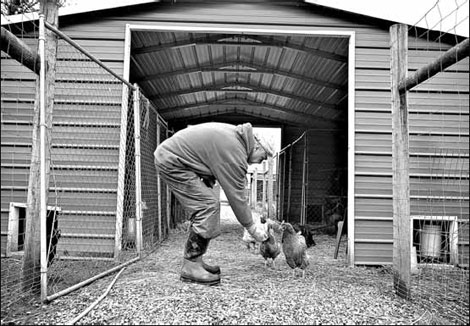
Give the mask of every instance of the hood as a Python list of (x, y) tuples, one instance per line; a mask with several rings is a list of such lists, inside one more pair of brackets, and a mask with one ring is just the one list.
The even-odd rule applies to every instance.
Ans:
[(250, 155), (254, 147), (254, 143), (253, 128), (250, 122), (247, 123), (236, 125), (236, 131), (243, 141), (244, 141), (248, 155)]

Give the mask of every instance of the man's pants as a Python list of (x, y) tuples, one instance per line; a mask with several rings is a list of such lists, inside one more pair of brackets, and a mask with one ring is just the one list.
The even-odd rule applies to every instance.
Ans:
[(157, 171), (186, 211), (190, 212), (190, 222), (193, 231), (205, 239), (212, 239), (220, 235), (220, 196), (219, 187), (209, 188), (205, 184), (197, 174), (191, 171), (173, 167), (167, 167), (156, 164)]

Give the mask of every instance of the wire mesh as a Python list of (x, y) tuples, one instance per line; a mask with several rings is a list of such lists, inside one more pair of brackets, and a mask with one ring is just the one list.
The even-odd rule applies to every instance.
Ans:
[(148, 99), (140, 93), (139, 107), (140, 117), (140, 138), (141, 182), (141, 196), (143, 249), (147, 252), (153, 250), (162, 240), (166, 238), (169, 232), (170, 220), (168, 200), (168, 191), (166, 186), (163, 182), (159, 180), (154, 163), (154, 152), (158, 144), (167, 138), (167, 125), (163, 123), (156, 110)]
[[(141, 254), (136, 245), (140, 238), (145, 253), (150, 252), (168, 234), (170, 209), (168, 192), (164, 184), (159, 184), (153, 161), (153, 153), (158, 143), (167, 137), (167, 125), (139, 92), (139, 101), (134, 101), (135, 94), (118, 75), (67, 36), (53, 30), (58, 36), (58, 41), (53, 92), (47, 95), (53, 99), (52, 125), (49, 143), (50, 166), (47, 221), (47, 299), (51, 300), (114, 270), (117, 266), (134, 261)], [(2, 281), (2, 318), (28, 301), (38, 300), (24, 284), (37, 284), (37, 280), (21, 280), (28, 186), (36, 87), (36, 74), (2, 52)], [(37, 47), (38, 27), (31, 23), (12, 31), (33, 48)], [(135, 129), (134, 102), (139, 102), (139, 128)], [(136, 222), (138, 208), (142, 209), (142, 225)], [(137, 179), (142, 183), (137, 194)], [(49, 69), (54, 69), (54, 65), (48, 61)], [(142, 226), (140, 235), (137, 226)]]
[(135, 140), (133, 136), (132, 92), (119, 80), (90, 58), (82, 51), (76, 48), (63, 39), (59, 38), (57, 55), (52, 134), (50, 145), (51, 169), (50, 173), (49, 204), (54, 207), (59, 207), (58, 226), (60, 234), (55, 251), (55, 261), (48, 269), (48, 295), (52, 295), (73, 285), (82, 282), (123, 262), (136, 257), (136, 252), (132, 244), (135, 239), (134, 229), (130, 222), (135, 215), (135, 163)]
[[(411, 299), (422, 305), (433, 319), (442, 324), (454, 323), (461, 324), (469, 324), (469, 275), (468, 271), (469, 255), (469, 89), (468, 75), (469, 67), (468, 53), (464, 56), (455, 58), (455, 63), (448, 67), (444, 67), (444, 53), (465, 39), (457, 34), (458, 26), (464, 23), (468, 24), (468, 2), (455, 2), (450, 8), (448, 2), (436, 1), (433, 7), (427, 11), (421, 20), (409, 28), (408, 55), (409, 74), (425, 69), (425, 80), (407, 92), (409, 135), (409, 201), (410, 213), (411, 271)], [(439, 72), (434, 75), (430, 72), (434, 62), (438, 62)], [(418, 29), (417, 25), (426, 26), (426, 30)], [(448, 32), (456, 34), (453, 38)], [(393, 241), (401, 241), (395, 237)]]
[[(340, 153), (345, 152), (344, 144), (335, 143), (335, 138), (330, 131), (323, 131), (307, 130), (304, 134), (291, 143), (276, 157), (279, 170), (277, 181), (281, 183), (281, 188), (273, 187), (281, 200), (277, 208), (282, 219), (303, 224), (310, 224), (325, 227), (320, 230), (332, 235), (336, 233), (336, 222), (342, 220), (346, 213), (347, 201), (346, 192), (347, 162)], [(306, 215), (302, 221), (302, 211)], [(306, 147), (304, 138), (308, 138)], [(306, 200), (301, 200), (304, 195)], [(306, 149), (306, 156), (303, 155)]]
[[(16, 310), (18, 304), (31, 301), (32, 284), (27, 282), (21, 283), (21, 277), (23, 273), (23, 256), (25, 240), (26, 214), (26, 204), (28, 193), (28, 183), (30, 170), (32, 133), (33, 127), (36, 90), (36, 63), (28, 60), (25, 49), (19, 50), (14, 58), (2, 50), (1, 57), (1, 134), (2, 145), (1, 166), (1, 308), (2, 321), (5, 315)], [(38, 35), (39, 27), (36, 21), (11, 25), (5, 25), (1, 28), (14, 35), (19, 41), (28, 47), (28, 53), (36, 54), (38, 45)], [(7, 53), (14, 46), (9, 41), (8, 44), (2, 44), (2, 49), (6, 48)], [(31, 14), (25, 14), (22, 16), (26, 22)], [(2, 20), (8, 21), (8, 17), (2, 16)]]

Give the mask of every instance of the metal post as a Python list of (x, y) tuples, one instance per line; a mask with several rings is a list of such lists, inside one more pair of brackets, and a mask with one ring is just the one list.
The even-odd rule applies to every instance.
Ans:
[(287, 201), (288, 199), (287, 206), (287, 221), (290, 221), (291, 209), (291, 199), (292, 175), (292, 156), (293, 146), (291, 146), (289, 152), (289, 165), (288, 184), (288, 196)]
[(257, 205), (257, 192), (258, 176), (258, 172), (256, 166), (253, 173), (252, 190), (252, 197), (253, 199), (252, 204), (252, 208), (256, 209)]
[(304, 138), (304, 143), (302, 171), (302, 176), (301, 203), (300, 207), (301, 211), (300, 222), (302, 224), (306, 224), (306, 189), (307, 185), (306, 174), (307, 165), (306, 167), (307, 157), (307, 135), (308, 134), (304, 133), (305, 139)]
[(282, 181), (281, 181), (279, 186), (280, 192), (280, 206), (279, 204), (280, 209), (279, 216), (279, 220), (283, 220), (284, 218), (284, 209), (285, 193), (285, 189), (286, 169), (286, 158), (287, 156), (285, 152), (283, 154), (282, 173)]
[(263, 177), (262, 182), (262, 203), (263, 211), (267, 200), (267, 174), (266, 161), (264, 161), (262, 165), (262, 173)]
[(47, 297), (47, 224), (46, 220), (47, 216), (47, 195), (48, 185), (46, 185), (46, 113), (46, 101), (45, 86), (46, 80), (45, 76), (46, 72), (45, 53), (45, 18), (42, 13), (39, 17), (39, 44), (38, 44), (41, 65), (40, 63), (39, 85), (40, 89), (39, 93), (39, 104), (40, 116), (39, 120), (40, 128), (40, 215), (40, 254), (41, 290), (41, 300), (45, 301)]
[[(162, 241), (162, 187), (162, 183), (161, 178), (159, 173), (157, 173), (157, 199), (158, 207), (157, 216), (157, 220), (158, 226), (157, 224), (158, 232), (158, 241)], [(160, 144), (161, 140), (160, 134), (161, 132), (161, 127), (159, 123), (157, 121), (157, 131), (156, 140), (157, 146)], [(152, 233), (153, 235), (153, 230)]]
[(135, 162), (136, 204), (136, 225), (135, 229), (136, 235), (136, 244), (137, 254), (141, 257), (142, 243), (142, 206), (141, 183), (141, 154), (140, 131), (140, 91), (136, 84), (133, 98), (134, 120), (135, 148)]
[(267, 197), (268, 213), (267, 211), (268, 217), (272, 219), (273, 215), (273, 187), (273, 158), (268, 158), (268, 162), (267, 183)]

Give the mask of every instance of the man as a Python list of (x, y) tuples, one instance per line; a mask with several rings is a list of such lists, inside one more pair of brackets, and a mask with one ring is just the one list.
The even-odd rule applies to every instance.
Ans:
[(237, 219), (257, 241), (264, 241), (269, 236), (259, 222), (254, 222), (245, 191), (246, 174), (249, 164), (260, 163), (274, 154), (271, 146), (262, 137), (254, 135), (252, 126), (249, 122), (236, 126), (230, 124), (210, 122), (192, 126), (179, 131), (159, 145), (154, 153), (156, 167), (161, 177), (166, 183), (184, 208), (190, 213), (190, 231), (184, 250), (184, 256), (180, 279), (185, 282), (193, 282), (202, 284), (213, 285), (220, 283), (220, 266), (209, 266), (201, 259), (207, 249), (210, 240), (220, 235), (220, 216), (219, 193), (212, 190), (216, 180), (220, 184)]

